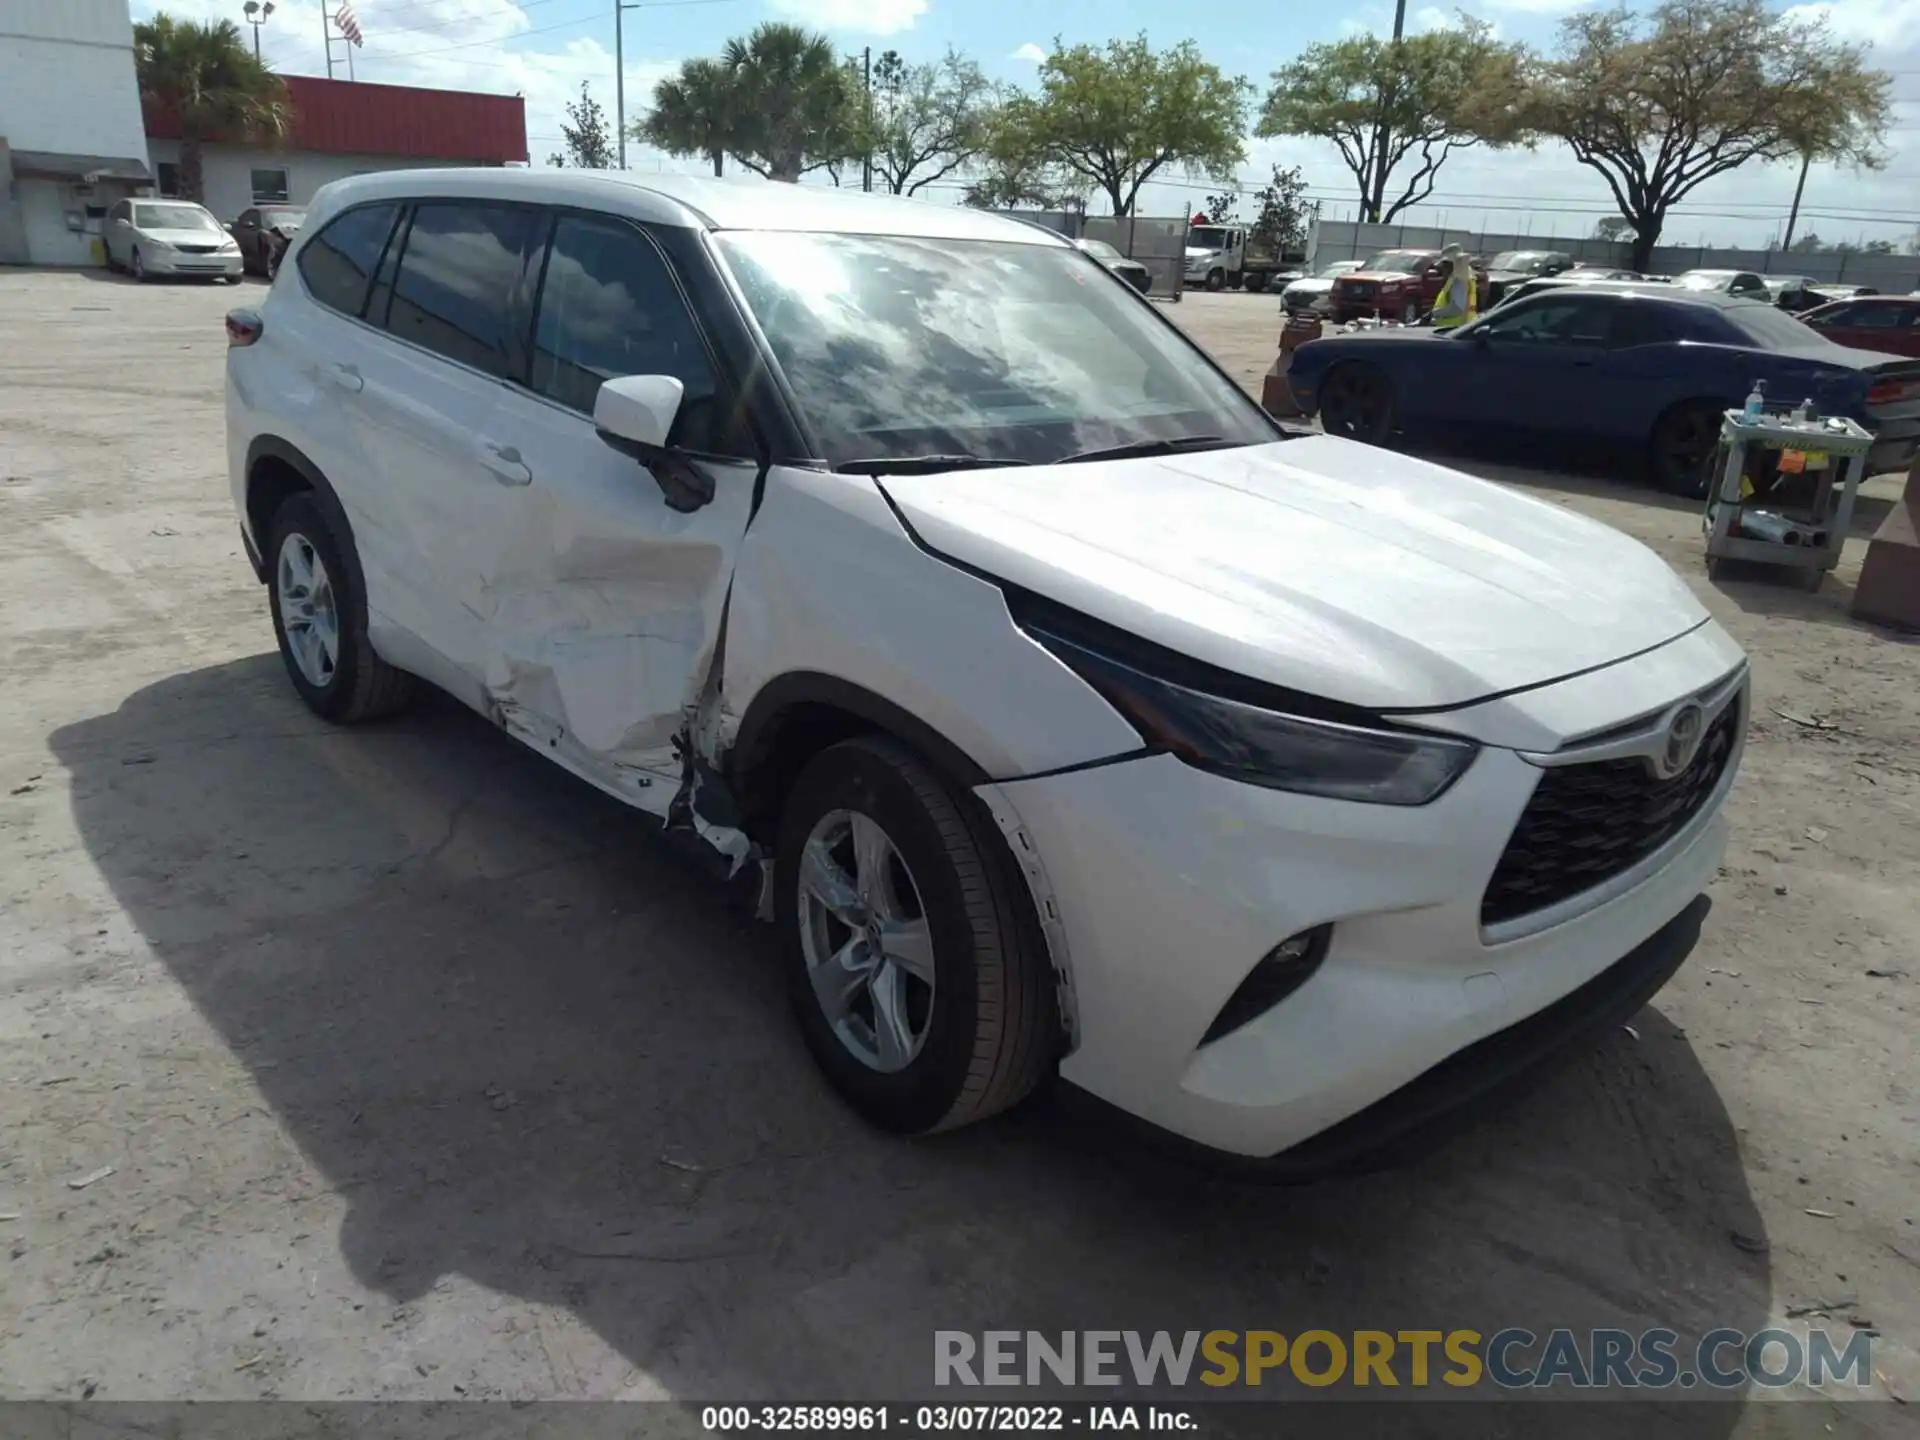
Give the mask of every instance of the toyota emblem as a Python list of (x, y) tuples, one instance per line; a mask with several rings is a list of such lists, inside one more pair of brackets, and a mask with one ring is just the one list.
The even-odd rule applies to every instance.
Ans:
[(1668, 723), (1664, 744), (1655, 764), (1656, 772), (1661, 779), (1673, 778), (1686, 770), (1697, 754), (1704, 733), (1704, 712), (1697, 703), (1688, 702), (1677, 709)]

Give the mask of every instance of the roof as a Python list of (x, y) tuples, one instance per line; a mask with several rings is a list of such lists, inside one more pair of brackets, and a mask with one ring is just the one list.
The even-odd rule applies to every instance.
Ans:
[[(287, 75), (282, 77), (293, 118), (291, 130), (274, 148), (322, 153), (495, 164), (528, 160), (524, 101), (521, 97)], [(181, 139), (177, 116), (148, 104), (144, 108), (147, 136), (157, 139)]]
[(1070, 243), (1056, 232), (1015, 219), (965, 207), (828, 187), (657, 174), (548, 168), (522, 169), (404, 169), (354, 177), (324, 187), (314, 200), (315, 224), (340, 207), (363, 200), (450, 197), (491, 198), (577, 206), (627, 215), (646, 222), (694, 229), (841, 233), (903, 236), (1065, 247)]
[(11, 167), (16, 176), (84, 180), (90, 183), (99, 179), (117, 179), (149, 183), (151, 177), (145, 159), (58, 152), (11, 150)]
[(1537, 277), (1527, 283), (1533, 294), (1551, 288), (1578, 288), (1584, 291), (1633, 295), (1722, 309), (1756, 306), (1772, 308), (1768, 303), (1745, 295), (1736, 296), (1723, 291), (1694, 289), (1654, 280), (1616, 280), (1591, 278), (1568, 271), (1551, 277)]

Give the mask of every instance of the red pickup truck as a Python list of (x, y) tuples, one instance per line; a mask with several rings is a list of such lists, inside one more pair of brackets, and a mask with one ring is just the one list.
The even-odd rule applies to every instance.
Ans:
[[(1411, 324), (1429, 313), (1442, 285), (1441, 251), (1406, 249), (1382, 251), (1369, 258), (1361, 269), (1335, 279), (1329, 305), (1332, 319), (1336, 322), (1375, 316)], [(1484, 304), (1490, 289), (1485, 271), (1476, 265), (1477, 292)]]

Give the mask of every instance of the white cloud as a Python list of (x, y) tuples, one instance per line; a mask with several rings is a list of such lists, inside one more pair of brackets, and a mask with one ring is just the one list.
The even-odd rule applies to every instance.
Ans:
[(1596, 0), (1479, 0), (1480, 4), (1487, 8), (1541, 15), (1552, 15), (1590, 7)]
[(828, 30), (887, 35), (910, 29), (928, 9), (928, 0), (772, 0), (774, 9), (796, 20)]
[(1036, 64), (1043, 62), (1047, 57), (1047, 52), (1035, 42), (1026, 42), (1008, 56), (1010, 60)]
[(1920, 0), (1830, 0), (1830, 2), (1795, 5), (1783, 12), (1786, 18), (1807, 22), (1824, 19), (1836, 35), (1849, 41), (1864, 41), (1874, 45), (1907, 49), (1920, 39)]

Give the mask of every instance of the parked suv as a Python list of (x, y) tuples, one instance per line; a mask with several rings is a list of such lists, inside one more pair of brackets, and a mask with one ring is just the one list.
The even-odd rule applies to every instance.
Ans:
[(1325, 436), (1290, 441), (1185, 335), (1059, 236), (981, 211), (827, 189), (574, 172), (435, 169), (359, 177), (323, 189), (264, 303), (229, 315), (227, 407), (233, 496), (294, 691), (330, 721), (368, 721), (436, 684), (560, 766), (708, 849), (731, 873), (762, 879), (799, 1025), (826, 1076), (862, 1115), (904, 1133), (961, 1125), (1009, 1106), (1054, 1074), (1158, 1126), (1296, 1174), (1339, 1167), (1431, 1126), (1434, 1115), (1627, 1016), (1694, 946), (1746, 723), (1743, 655), (1658, 557), (1610, 528), (1453, 471)]

